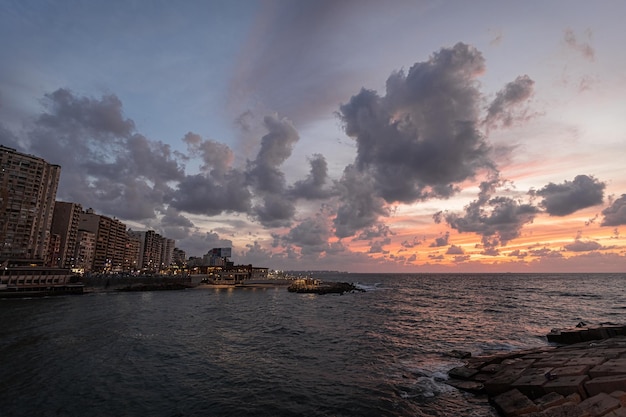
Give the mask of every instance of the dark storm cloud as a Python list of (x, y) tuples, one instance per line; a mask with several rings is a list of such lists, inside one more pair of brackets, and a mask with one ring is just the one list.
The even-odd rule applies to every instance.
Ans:
[(296, 181), (290, 189), (289, 192), (289, 196), (308, 200), (319, 199), (325, 199), (330, 197), (336, 193), (336, 190), (326, 185), (329, 181), (328, 174), (328, 168), (326, 160), (324, 156), (320, 154), (314, 154), (309, 160), (311, 168), (309, 174), (305, 180)]
[(485, 255), (497, 255), (497, 247), (504, 246), (510, 241), (518, 237), (524, 224), (531, 223), (539, 210), (532, 205), (519, 202), (508, 197), (497, 196), (491, 197), (497, 185), (502, 184), (498, 177), (480, 184), (479, 198), (466, 206), (464, 214), (452, 213), (439, 213), (435, 215), (435, 221), (439, 222), (443, 219), (453, 228), (462, 233), (471, 232), (480, 234)]
[(604, 226), (617, 226), (626, 224), (626, 194), (622, 194), (619, 198), (614, 201), (611, 205), (602, 211), (603, 219), (601, 225)]
[(533, 93), (534, 81), (526, 75), (516, 77), (514, 81), (510, 82), (501, 90), (497, 93), (495, 98), (488, 108), (485, 123), (489, 126), (494, 127), (499, 124), (506, 127), (511, 125), (516, 118), (523, 118), (523, 115), (517, 115), (513, 113), (514, 109), (529, 99)]
[(136, 132), (134, 122), (124, 117), (121, 102), (115, 95), (107, 95), (97, 98), (78, 96), (66, 89), (60, 89), (44, 97), (45, 111), (35, 121), (28, 134), (29, 151), (51, 162), (63, 166), (58, 195), (60, 199), (78, 202), (87, 207), (94, 207), (106, 214), (130, 220), (138, 220), (156, 217), (155, 211), (164, 203), (164, 196), (171, 192), (168, 182), (183, 179), (183, 169), (169, 146), (161, 142), (149, 140)]
[(334, 222), (336, 236), (340, 238), (352, 236), (358, 231), (372, 226), (377, 223), (379, 216), (388, 216), (389, 210), (385, 205), (385, 201), (374, 193), (375, 188), (371, 177), (363, 174), (353, 165), (350, 165), (345, 168), (343, 176), (338, 185), (340, 196), (340, 204)]
[(604, 191), (606, 184), (591, 176), (583, 175), (578, 175), (571, 181), (565, 181), (561, 184), (550, 183), (541, 189), (530, 193), (544, 198), (539, 205), (546, 210), (546, 212), (552, 216), (564, 216), (575, 212), (581, 209), (601, 204), (603, 201)]
[(357, 143), (356, 168), (362, 172), (366, 172), (374, 178), (376, 192), (388, 202), (410, 203), (435, 197), (449, 197), (458, 190), (456, 184), (474, 176), (479, 169), (493, 169), (494, 165), (489, 156), (490, 148), (478, 128), (478, 120), (481, 98), (476, 79), (485, 69), (483, 56), (477, 50), (470, 46), (458, 42), (454, 47), (442, 49), (425, 62), (415, 63), (406, 74), (402, 71), (392, 74), (387, 81), (386, 94), (383, 98), (373, 91), (364, 89), (340, 107), (340, 116), (348, 135), (355, 138)]

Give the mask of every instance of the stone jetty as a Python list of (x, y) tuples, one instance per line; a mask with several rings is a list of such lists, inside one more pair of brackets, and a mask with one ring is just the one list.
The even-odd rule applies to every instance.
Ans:
[(309, 278), (295, 279), (288, 288), (288, 292), (301, 293), (312, 293), (321, 295), (326, 294), (342, 294), (348, 292), (352, 292), (359, 291), (364, 292), (364, 290), (351, 283), (343, 282), (325, 282), (315, 279)]
[(560, 340), (561, 345), (543, 347), (529, 350), (510, 352), (488, 356), (467, 358), (465, 365), (450, 370), (448, 383), (457, 388), (479, 395), (486, 395), (499, 414), (506, 417), (520, 416), (531, 417), (594, 417), (599, 416), (626, 417), (626, 326), (608, 325), (593, 327), (582, 326), (566, 331), (552, 331), (549, 340)]

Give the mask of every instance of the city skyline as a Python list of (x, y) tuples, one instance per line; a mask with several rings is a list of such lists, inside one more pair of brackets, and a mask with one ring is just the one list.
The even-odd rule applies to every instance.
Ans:
[(0, 144), (62, 166), (56, 200), (75, 202), (122, 221), (133, 229), (154, 230), (173, 239), (190, 256), (200, 256), (214, 247), (232, 247), (235, 263), (290, 270), (322, 269), (361, 272), (610, 272), (626, 270), (626, 182), (621, 165), (626, 148), (622, 69), (626, 60), (620, 50), (624, 4), (559, 1), (539, 5), (486, 2), (478, 4), (451, 1), (333, 2), (248, 1), (163, 3), (114, 1), (105, 5), (76, 1), (59, 3), (7, 1), (0, 5), (0, 33), (7, 41), (0, 45)]

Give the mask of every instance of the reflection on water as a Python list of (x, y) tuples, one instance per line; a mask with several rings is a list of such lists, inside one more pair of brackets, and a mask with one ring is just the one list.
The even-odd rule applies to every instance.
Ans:
[(1, 327), (0, 358), (2, 369), (0, 407), (4, 415), (117, 415), (190, 416), (218, 415), (315, 416), (446, 416), (451, 415), (496, 416), (488, 406), (443, 384), (448, 369), (460, 363), (446, 354), (456, 349), (478, 353), (491, 350), (514, 349), (546, 345), (545, 334), (555, 327), (570, 327), (582, 320), (589, 323), (613, 322), (626, 323), (624, 275), (347, 275), (328, 278), (359, 283), (367, 292), (342, 295), (289, 294), (285, 288), (190, 290), (178, 292), (113, 293), (31, 300), (0, 300)]

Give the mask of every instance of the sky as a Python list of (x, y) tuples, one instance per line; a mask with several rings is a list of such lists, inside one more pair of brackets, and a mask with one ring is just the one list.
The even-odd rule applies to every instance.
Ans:
[(310, 0), (147, 1), (3, 0), (0, 9), (0, 143), (62, 167), (57, 200), (74, 202), (125, 222), (132, 230), (154, 230), (171, 239), (190, 256), (201, 256), (214, 247), (233, 247), (233, 262), (286, 270), (335, 270), (355, 272), (622, 272), (626, 271), (626, 98), (624, 2), (559, 0), (549, 2)]

